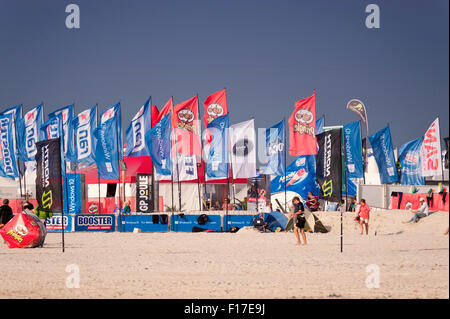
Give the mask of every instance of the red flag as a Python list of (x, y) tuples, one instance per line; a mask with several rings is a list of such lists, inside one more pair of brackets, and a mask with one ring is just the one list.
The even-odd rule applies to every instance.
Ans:
[(313, 155), (317, 154), (316, 131), (315, 99), (315, 93), (310, 97), (300, 100), (295, 103), (295, 109), (290, 118), (289, 119), (289, 132), (290, 140), (289, 155)]
[(159, 111), (157, 107), (158, 106), (152, 105), (151, 108), (151, 126), (154, 127), (158, 122), (159, 115)]
[(199, 140), (200, 129), (198, 115), (198, 98), (196, 96), (173, 107), (172, 127), (175, 129), (175, 133), (178, 152), (183, 155), (201, 155), (200, 138)]
[(228, 113), (227, 108), (226, 90), (224, 89), (209, 95), (203, 103), (205, 108), (204, 116), (203, 119), (206, 128), (211, 121), (220, 116), (226, 115)]

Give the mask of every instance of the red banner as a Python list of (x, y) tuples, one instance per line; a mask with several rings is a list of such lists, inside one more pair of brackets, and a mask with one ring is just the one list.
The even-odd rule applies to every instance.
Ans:
[(203, 118), (205, 126), (207, 128), (208, 124), (216, 118), (220, 116), (226, 115), (228, 113), (227, 106), (226, 90), (224, 89), (209, 95), (203, 103), (205, 108), (205, 112)]
[(295, 104), (295, 109), (290, 118), (289, 119), (289, 134), (290, 138), (289, 153), (291, 155), (313, 155), (317, 154), (316, 129), (315, 100), (315, 93), (312, 96), (298, 101)]
[(201, 155), (200, 136), (200, 129), (198, 115), (198, 98), (196, 96), (173, 107), (172, 127), (175, 129), (176, 143), (178, 152), (183, 155)]

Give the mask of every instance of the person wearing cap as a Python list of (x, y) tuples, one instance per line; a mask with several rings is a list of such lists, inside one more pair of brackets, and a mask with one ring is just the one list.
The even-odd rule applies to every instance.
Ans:
[(418, 222), (419, 219), (428, 216), (429, 212), (428, 204), (426, 203), (425, 199), (421, 197), (420, 200), (420, 202), (421, 206), (416, 210), (410, 210), (414, 215), (409, 221), (405, 221), (402, 223), (406, 224), (412, 222)]

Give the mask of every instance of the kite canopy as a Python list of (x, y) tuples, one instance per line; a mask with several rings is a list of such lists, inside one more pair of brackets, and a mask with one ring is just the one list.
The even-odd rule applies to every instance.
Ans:
[(44, 224), (35, 215), (23, 212), (15, 215), (0, 231), (0, 233), (9, 248), (32, 248), (40, 246), (45, 241), (46, 231)]

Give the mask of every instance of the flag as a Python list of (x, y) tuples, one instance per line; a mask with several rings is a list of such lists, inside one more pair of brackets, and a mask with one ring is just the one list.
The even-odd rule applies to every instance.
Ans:
[(89, 165), (95, 163), (95, 157), (96, 141), (94, 137), (94, 131), (97, 126), (97, 108), (98, 107), (94, 106), (82, 112), (77, 115), (73, 120), (74, 137), (75, 143), (74, 151), (72, 155), (71, 161), (79, 163), (86, 163)]
[(71, 158), (74, 151), (74, 141), (73, 118), (73, 109), (74, 105), (73, 104), (61, 108), (53, 112), (48, 115), (49, 120), (53, 118), (59, 114), (61, 114), (63, 123), (64, 141), (64, 154), (67, 158)]
[(316, 173), (321, 192), (320, 198), (330, 201), (336, 202), (340, 202), (342, 197), (342, 172), (341, 135), (341, 129), (331, 129), (333, 130), (325, 131), (317, 136), (317, 141), (319, 148), (317, 156)]
[(219, 177), (224, 178), (228, 177), (228, 171), (229, 153), (228, 149), (229, 145), (229, 134), (228, 130), (229, 124), (229, 119), (228, 115), (224, 115), (213, 120), (208, 126), (208, 128), (211, 134), (211, 141), (206, 163), (206, 173), (207, 177), (212, 178), (217, 178)]
[(423, 176), (421, 174), (421, 163), (420, 152), (423, 140), (423, 136), (419, 138), (404, 144), (400, 147), (398, 160), (400, 164), (401, 174), (401, 185), (425, 185), (425, 181)]
[(159, 120), (159, 111), (156, 105), (152, 105), (151, 108), (151, 126), (154, 127)]
[(450, 150), (449, 143), (449, 137), (445, 137), (447, 138), (444, 138), (445, 146), (446, 144), (446, 149), (444, 159), (444, 167), (445, 169), (449, 169), (449, 148)]
[(139, 110), (132, 120), (126, 132), (127, 146), (126, 152), (126, 156), (130, 156), (134, 157), (139, 156), (149, 156), (149, 151), (145, 139), (145, 132), (151, 129), (150, 106), (150, 97), (142, 107)]
[(40, 129), (43, 131), (44, 136), (44, 140), (57, 138), (61, 137), (59, 135), (58, 121), (57, 117), (52, 117), (44, 123), (42, 125)]
[(398, 177), (394, 153), (391, 136), (389, 125), (385, 127), (376, 133), (368, 137), (371, 145), (372, 145), (373, 153), (379, 170), (381, 183), (384, 184), (389, 183), (393, 183), (398, 181)]
[(265, 133), (266, 140), (265, 141), (265, 153), (268, 159), (268, 163), (264, 169), (264, 174), (281, 176), (285, 174), (285, 123), (283, 119), (282, 121), (267, 129)]
[(2, 113), (0, 116), (0, 176), (9, 178), (14, 179), (19, 176), (18, 168), (16, 160), (16, 156), (14, 148), (14, 113)]
[(231, 160), (233, 172), (233, 179), (242, 178), (251, 178), (256, 176), (256, 144), (254, 124), (254, 119), (242, 122), (232, 125), (229, 129), (229, 134), (231, 149)]
[(356, 99), (351, 99), (347, 104), (347, 109), (348, 109), (357, 114), (361, 120), (363, 122), (366, 129), (366, 133), (368, 134), (368, 126), (367, 115), (366, 111), (365, 106), (360, 100)]
[(0, 115), (3, 115), (12, 114), (12, 119), (13, 119), (12, 123), (13, 141), (13, 146), (15, 157), (16, 155), (18, 150), (17, 146), (18, 142), (16, 127), (17, 127), (17, 124), (21, 118), (22, 114), (22, 105), (16, 105), (18, 106), (11, 107), (0, 113)]
[(122, 149), (120, 141), (120, 128), (119, 124), (120, 112), (120, 103), (117, 103), (103, 112), (100, 117), (100, 123), (94, 131), (94, 136), (96, 137), (97, 141), (95, 156), (99, 177), (105, 179), (119, 179), (119, 165), (118, 160)]
[(321, 117), (316, 120), (316, 135), (317, 135), (324, 132), (324, 123), (325, 119), (324, 116)]
[(442, 163), (441, 152), (440, 133), (439, 118), (437, 118), (430, 126), (426, 132), (423, 141), (421, 151), (422, 176), (426, 177), (431, 176), (442, 176)]
[(228, 114), (227, 105), (226, 91), (227, 90), (223, 89), (208, 96), (203, 103), (205, 108), (203, 120), (206, 128), (215, 118)]
[(344, 133), (344, 144), (346, 160), (347, 170), (347, 178), (364, 178), (363, 162), (362, 145), (361, 139), (360, 120), (355, 122), (344, 125), (343, 131)]
[(160, 120), (154, 127), (147, 131), (145, 137), (155, 169), (156, 173), (162, 175), (172, 175), (172, 155), (171, 148), (172, 150), (171, 139), (171, 114), (169, 113)]
[(201, 155), (200, 136), (200, 127), (198, 117), (198, 98), (196, 96), (177, 105), (173, 109), (172, 126), (175, 131), (175, 141), (178, 152), (183, 155)]
[(34, 161), (34, 157), (37, 151), (36, 144), (38, 142), (44, 140), (44, 134), (40, 129), (43, 122), (42, 107), (42, 103), (29, 111), (25, 113), (24, 117), (19, 120), (17, 124), (18, 142), (19, 159), (25, 162), (30, 161)]
[(289, 155), (312, 155), (317, 154), (316, 131), (315, 104), (315, 93), (312, 96), (298, 101), (295, 104), (295, 109), (290, 118), (289, 119), (289, 128), (290, 140)]

